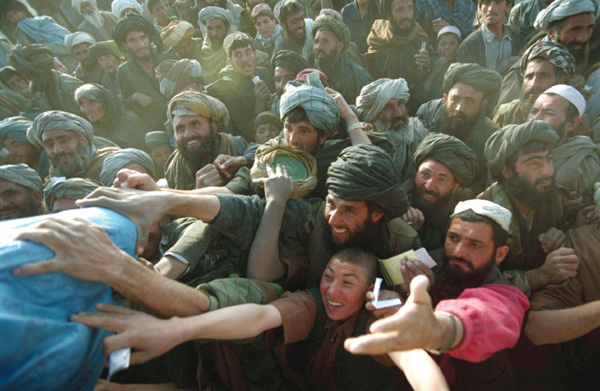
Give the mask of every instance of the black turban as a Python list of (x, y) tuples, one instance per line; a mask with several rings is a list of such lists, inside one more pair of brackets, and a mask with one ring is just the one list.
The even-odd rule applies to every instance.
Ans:
[(328, 170), (327, 187), (329, 193), (344, 200), (351, 201), (365, 201), (373, 204), (385, 214), (385, 218), (389, 219), (401, 216), (408, 210), (409, 202), (407, 193), (401, 186), (402, 179), (400, 173), (388, 153), (379, 147), (371, 144), (360, 144), (345, 148)]
[(455, 63), (450, 65), (444, 76), (443, 87), (444, 93), (448, 93), (451, 88), (457, 83), (460, 82), (471, 86), (478, 91), (484, 92), (484, 96), (488, 96), (496, 94), (498, 92), (502, 82), (502, 79), (499, 73), (494, 71), (489, 70), (477, 64), (465, 64)]
[(117, 44), (119, 46), (126, 41), (126, 37), (129, 32), (136, 31), (141, 31), (148, 35), (151, 42), (155, 44), (159, 52), (162, 52), (163, 48), (163, 43), (158, 32), (150, 22), (143, 17), (132, 12), (130, 12), (123, 18), (118, 21), (113, 28), (112, 34), (114, 40)]
[(307, 60), (303, 58), (300, 54), (290, 50), (280, 50), (275, 54), (271, 60), (270, 65), (271, 70), (274, 71), (275, 67), (280, 67), (290, 69), (297, 75), (302, 69), (310, 68), (310, 65)]
[(463, 186), (468, 186), (477, 172), (478, 166), (478, 162), (477, 157), (471, 148), (456, 137), (439, 133), (430, 133), (425, 137), (416, 150), (413, 159), (417, 168), (425, 159), (433, 159), (437, 162), (447, 167), (451, 172), (456, 182)]

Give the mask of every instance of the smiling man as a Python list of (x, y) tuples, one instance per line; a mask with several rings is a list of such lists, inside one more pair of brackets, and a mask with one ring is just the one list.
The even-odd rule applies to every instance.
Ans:
[(274, 13), (280, 24), (283, 29), (283, 38), (275, 48), (274, 53), (284, 50), (291, 50), (301, 55), (309, 62), (313, 54), (313, 42), (312, 37), (313, 20), (304, 17), (304, 8), (297, 0), (286, 0), (278, 3), (279, 6), (274, 7)]
[(95, 139), (92, 125), (83, 118), (69, 113), (58, 111), (48, 111), (39, 115), (33, 122), (26, 135), (34, 145), (44, 148), (51, 162), (50, 167), (50, 176), (70, 177), (79, 177), (98, 180), (103, 161), (111, 153), (119, 149), (114, 144), (105, 139), (99, 138)]
[(125, 104), (139, 116), (148, 126), (152, 130), (164, 129), (164, 124), (166, 120), (165, 107), (168, 101), (161, 93), (159, 84), (155, 76), (155, 68), (160, 62), (170, 59), (174, 59), (171, 55), (155, 53), (150, 40), (151, 32), (154, 27), (140, 15), (130, 14), (118, 22), (113, 31), (114, 41), (130, 54), (130, 58), (117, 68), (117, 78), (121, 94)]
[(0, 166), (0, 221), (33, 216), (40, 214), (40, 209), (42, 198), (42, 182), (40, 177), (36, 171), (23, 164), (18, 164), (14, 165), (4, 165)]
[(576, 275), (579, 261), (573, 250), (562, 247), (566, 239), (564, 232), (557, 229), (563, 225), (563, 210), (561, 197), (555, 185), (553, 158), (553, 151), (559, 138), (555, 131), (544, 121), (530, 121), (521, 125), (509, 125), (493, 134), (487, 142), (485, 151), (489, 164), (489, 171), (493, 179), (497, 181), (477, 197), (489, 200), (510, 210), (512, 214), (510, 236), (507, 242), (510, 250), (502, 268), (506, 275), (511, 275), (512, 283), (527, 294), (548, 284), (559, 283)]

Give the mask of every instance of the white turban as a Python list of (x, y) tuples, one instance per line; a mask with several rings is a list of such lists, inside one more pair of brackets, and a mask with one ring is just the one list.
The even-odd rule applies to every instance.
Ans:
[(134, 8), (141, 16), (143, 12), (142, 6), (135, 0), (114, 0), (111, 5), (112, 13), (116, 15), (120, 20), (125, 15), (121, 15), (123, 11), (129, 8)]
[(471, 200), (459, 202), (456, 206), (452, 217), (464, 211), (471, 210), (478, 215), (486, 217), (497, 223), (504, 231), (509, 232), (509, 228), (512, 216), (511, 212), (507, 209), (497, 204), (487, 200), (477, 199), (473, 199)]
[(97, 1), (95, 0), (72, 0), (72, 6), (75, 10), (77, 13), (81, 14), (81, 5), (86, 2), (90, 3), (96, 10), (98, 10)]
[(549, 24), (556, 21), (561, 20), (567, 17), (584, 13), (592, 12), (597, 13), (598, 9), (598, 4), (597, 0), (555, 0), (537, 15), (534, 25), (535, 29), (540, 29), (547, 32)]
[(74, 32), (76, 33), (71, 33), (65, 36), (64, 41), (65, 45), (70, 52), (73, 47), (82, 43), (87, 43), (91, 45), (95, 44), (96, 40), (89, 34), (84, 32)]
[(363, 120), (369, 123), (373, 121), (385, 106), (389, 100), (394, 98), (408, 101), (410, 96), (407, 82), (401, 78), (397, 79), (381, 78), (364, 86), (361, 90), (360, 94), (356, 99), (357, 113)]
[(586, 105), (586, 101), (583, 95), (574, 87), (562, 84), (558, 84), (547, 89), (544, 93), (547, 94), (555, 94), (561, 96), (576, 107), (578, 111), (580, 117), (582, 117), (585, 111)]

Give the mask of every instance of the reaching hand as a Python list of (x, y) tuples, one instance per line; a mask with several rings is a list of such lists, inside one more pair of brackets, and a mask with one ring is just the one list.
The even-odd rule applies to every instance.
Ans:
[(222, 154), (217, 156), (217, 157), (213, 163), (219, 171), (222, 177), (226, 179), (230, 179), (240, 168), (246, 166), (247, 164), (246, 158), (242, 156), (231, 156)]
[(292, 194), (294, 189), (294, 185), (292, 180), (289, 175), (285, 167), (277, 163), (275, 172), (271, 166), (272, 165), (266, 164), (267, 178), (259, 178), (252, 181), (255, 183), (260, 183), (264, 184), (265, 192), (265, 198), (268, 203), (277, 201), (285, 203), (288, 201)]
[(413, 229), (417, 231), (421, 228), (424, 222), (425, 218), (423, 212), (418, 209), (410, 206), (406, 213), (400, 217), (409, 224), (411, 224)]
[(120, 170), (119, 170), (117, 174), (113, 183), (113, 187), (118, 188), (129, 188), (141, 190), (152, 191), (158, 191), (162, 190), (151, 176), (147, 174), (136, 171), (129, 169), (125, 168)]
[(541, 242), (542, 248), (547, 254), (562, 247), (566, 242), (566, 235), (564, 232), (552, 227), (546, 233), (539, 235), (539, 239)]
[(220, 186), (224, 186), (225, 182), (218, 169), (214, 164), (208, 164), (196, 172), (196, 189), (207, 187)]

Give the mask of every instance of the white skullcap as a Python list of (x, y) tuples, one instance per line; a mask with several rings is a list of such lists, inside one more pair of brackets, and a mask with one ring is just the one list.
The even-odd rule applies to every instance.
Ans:
[(446, 26), (439, 31), (437, 36), (438, 40), (440, 36), (447, 33), (452, 33), (458, 36), (459, 40), (462, 38), (461, 32), (460, 31), (457, 27), (453, 26)]
[(583, 95), (574, 87), (563, 84), (559, 84), (551, 87), (544, 92), (546, 94), (550, 93), (554, 94), (559, 95), (564, 98), (576, 107), (579, 113), (579, 115), (581, 118), (584, 114), (586, 106), (586, 101)]
[(498, 224), (504, 231), (509, 232), (509, 228), (512, 216), (511, 212), (507, 209), (497, 204), (487, 200), (477, 199), (470, 200), (459, 202), (456, 206), (452, 217), (464, 211), (470, 210), (479, 215), (489, 218)]

